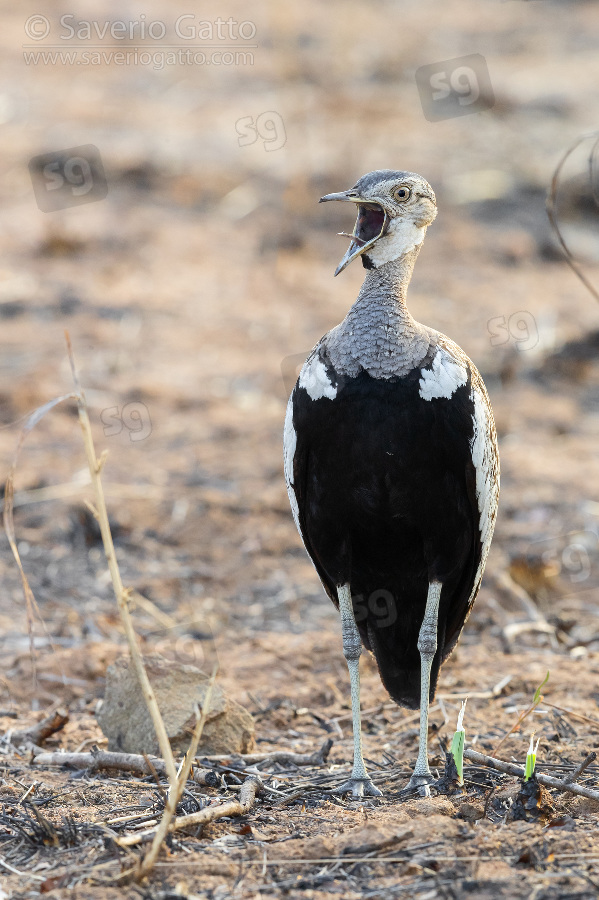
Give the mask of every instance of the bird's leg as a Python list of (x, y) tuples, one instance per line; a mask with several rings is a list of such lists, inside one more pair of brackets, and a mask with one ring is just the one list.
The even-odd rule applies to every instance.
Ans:
[(417, 788), (422, 796), (430, 796), (429, 784), (434, 780), (429, 768), (427, 751), (428, 743), (428, 722), (431, 666), (437, 649), (438, 612), (442, 586), (440, 582), (432, 581), (429, 586), (425, 612), (419, 634), (418, 647), (421, 657), (421, 687), (419, 751), (415, 767), (407, 788), (412, 789)]
[(366, 771), (362, 753), (360, 704), (360, 686), (359, 661), (362, 650), (361, 640), (354, 616), (350, 586), (346, 584), (337, 588), (342, 629), (343, 650), (348, 666), (350, 678), (352, 710), (352, 718), (354, 749), (354, 758), (352, 774), (350, 779), (335, 790), (335, 793), (345, 793), (351, 791), (354, 799), (360, 799), (364, 794), (372, 796), (381, 796), (381, 792), (375, 787)]

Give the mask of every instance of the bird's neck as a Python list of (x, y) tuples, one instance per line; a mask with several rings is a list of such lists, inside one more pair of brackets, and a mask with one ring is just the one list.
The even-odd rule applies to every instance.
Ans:
[(430, 345), (430, 331), (415, 321), (406, 305), (407, 290), (420, 246), (380, 267), (369, 269), (356, 301), (343, 322), (330, 333), (329, 347), (333, 364), (350, 375), (356, 375), (362, 368), (374, 377), (388, 378), (397, 375), (405, 375), (421, 362), (427, 355)]
[(352, 317), (359, 317), (368, 316), (375, 310), (385, 309), (397, 322), (406, 325), (414, 321), (406, 305), (406, 299), (408, 286), (411, 279), (416, 259), (420, 249), (419, 245), (402, 256), (379, 267), (369, 269), (359, 293), (357, 300), (348, 315)]

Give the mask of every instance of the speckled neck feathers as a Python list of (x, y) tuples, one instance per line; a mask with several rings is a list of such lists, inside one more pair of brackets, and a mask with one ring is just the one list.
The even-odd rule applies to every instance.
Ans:
[(369, 270), (355, 303), (342, 323), (330, 331), (324, 340), (330, 361), (338, 373), (354, 377), (363, 369), (373, 377), (385, 379), (405, 375), (422, 363), (429, 353), (436, 333), (415, 321), (406, 307), (406, 292), (420, 247), (416, 247), (408, 253), (380, 267)]

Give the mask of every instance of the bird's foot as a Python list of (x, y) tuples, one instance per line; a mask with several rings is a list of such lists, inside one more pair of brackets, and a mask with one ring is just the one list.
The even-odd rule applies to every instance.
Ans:
[(430, 772), (427, 773), (419, 774), (413, 774), (405, 789), (407, 791), (412, 791), (417, 790), (421, 797), (431, 797), (429, 785), (435, 780)]
[(352, 793), (352, 799), (357, 800), (362, 799), (364, 795), (369, 796), (378, 797), (382, 796), (382, 792), (375, 786), (369, 776), (363, 777), (352, 777), (331, 792), (338, 794)]

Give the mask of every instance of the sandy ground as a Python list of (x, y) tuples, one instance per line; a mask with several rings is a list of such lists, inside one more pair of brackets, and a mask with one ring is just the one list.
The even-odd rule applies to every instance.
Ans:
[[(496, 413), (502, 465), (501, 507), (485, 583), (458, 649), (444, 668), (431, 718), (431, 760), (442, 771), (441, 740), (451, 738), (462, 697), (468, 694), (467, 743), (491, 753), (525, 710), (549, 670), (543, 701), (501, 748), (501, 758), (523, 763), (531, 730), (539, 736), (538, 771), (565, 776), (598, 744), (599, 384), (597, 303), (563, 261), (544, 212), (545, 195), (562, 153), (599, 120), (599, 14), (593, 2), (445, 2), (309, 3), (288, 8), (266, 0), (249, 7), (232, 1), (223, 5), (80, 3), (68, 22), (161, 21), (168, 33), (164, 40), (70, 37), (57, 4), (44, 4), (49, 34), (37, 8), (3, 9), (1, 117), (0, 458), (7, 474), (27, 413), (72, 389), (63, 336), (68, 328), (88, 399), (98, 450), (108, 449), (104, 480), (123, 579), (152, 601), (159, 613), (137, 607), (134, 618), (144, 650), (208, 668), (218, 658), (221, 685), (255, 716), (257, 749), (313, 753), (329, 736), (335, 743), (323, 766), (264, 766), (265, 789), (248, 815), (176, 836), (146, 885), (122, 887), (115, 881), (130, 861), (112, 839), (132, 827), (112, 819), (160, 810), (161, 794), (153, 780), (40, 767), (10, 743), (10, 729), (27, 727), (60, 703), (69, 707), (70, 722), (44, 744), (48, 750), (106, 746), (95, 717), (108, 663), (126, 650), (98, 535), (83, 506), (91, 496), (74, 404), (66, 400), (45, 416), (28, 436), (17, 470), (15, 523), (19, 547), (42, 616), (35, 626), (38, 681), (34, 687), (22, 587), (7, 541), (1, 542), (0, 645), (0, 752), (0, 896), (76, 898), (273, 897), (595, 897), (599, 888), (598, 806), (592, 801), (553, 791), (553, 812), (542, 821), (508, 821), (518, 780), (469, 765), (465, 795), (418, 800), (401, 795), (417, 750), (417, 718), (389, 702), (372, 661), (363, 657), (364, 745), (384, 800), (359, 804), (327, 793), (347, 773), (351, 757), (348, 681), (336, 613), (325, 597), (293, 526), (282, 475), (282, 421), (295, 367), (323, 333), (342, 319), (362, 283), (358, 264), (332, 279), (346, 243), (334, 233), (352, 228), (350, 212), (315, 203), (322, 193), (350, 187), (362, 173), (381, 166), (419, 171), (436, 189), (440, 211), (419, 258), (409, 296), (414, 315), (460, 342), (484, 375)], [(244, 26), (252, 63), (168, 64), (26, 62), (24, 50), (109, 44), (113, 51), (185, 43), (173, 30), (180, 15), (189, 27), (230, 17)], [(107, 185), (92, 158), (91, 176), (96, 201), (45, 212), (36, 203), (28, 162), (50, 153), (64, 176), (64, 150), (91, 145), (98, 149)], [(592, 142), (587, 140), (565, 165), (559, 203), (566, 238), (591, 280), (597, 279), (597, 218), (585, 165)], [(476, 112), (429, 121), (440, 108), (416, 89), (416, 69), (433, 65), (447, 82), (458, 59), (475, 54), (486, 60), (493, 99), (479, 61), (468, 63), (482, 88)], [(221, 789), (193, 787), (186, 810), (233, 795), (243, 762), (223, 761)], [(52, 203), (39, 164), (32, 174), (42, 202)], [(588, 766), (580, 782), (599, 788), (599, 765)], [(236, 43), (214, 34), (211, 52)]]

